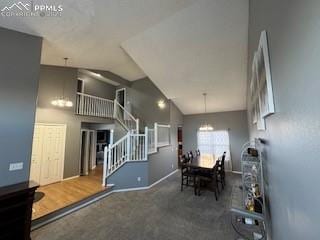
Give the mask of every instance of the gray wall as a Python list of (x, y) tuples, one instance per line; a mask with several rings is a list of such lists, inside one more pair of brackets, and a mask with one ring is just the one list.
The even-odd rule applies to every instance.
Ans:
[[(69, 109), (67, 108), (61, 109), (51, 105), (51, 100), (57, 96), (62, 95), (62, 89), (64, 84), (64, 80), (66, 81), (65, 94), (75, 105), (77, 80), (77, 69), (72, 68), (49, 66), (41, 66), (39, 87), (38, 96), (38, 105), (36, 113), (36, 122), (41, 123), (59, 123), (67, 125), (65, 158), (64, 174), (64, 178), (66, 178), (79, 175), (80, 147), (80, 139), (81, 122), (96, 123), (113, 124), (114, 120), (92, 117), (88, 117), (75, 115), (75, 111), (74, 107)], [(97, 82), (97, 88), (101, 87), (101, 83), (93, 79), (91, 85), (91, 89), (94, 89), (93, 85)], [(103, 82), (105, 90), (110, 86), (115, 91), (114, 87), (111, 85)], [(89, 93), (94, 95), (94, 92)], [(110, 92), (107, 89), (106, 92)]]
[(79, 78), (84, 81), (84, 93), (91, 95), (108, 99), (113, 100), (114, 100), (116, 87), (112, 85), (105, 82), (103, 82), (92, 77), (83, 73), (79, 72), (78, 75)]
[(154, 154), (149, 155), (149, 184), (151, 184), (162, 178), (178, 168), (178, 139), (177, 134), (178, 130), (178, 126), (182, 126), (183, 122), (183, 116), (179, 109), (171, 102), (169, 102), (170, 112), (170, 121), (169, 123), (171, 127), (171, 145), (166, 147), (158, 148), (159, 152)]
[(320, 136), (320, 123), (319, 92), (320, 86), (319, 73), (320, 51), (319, 45), (320, 41), (319, 20), (320, 1), (316, 0), (303, 1), (293, 0), (250, 0), (249, 38), (249, 63), (248, 70), (250, 79), (251, 75), (250, 71), (253, 53), (257, 47), (261, 30), (267, 30), (268, 34), (272, 76), (276, 113), (266, 119), (267, 132), (258, 131), (251, 123), (251, 118), (249, 114), (250, 135), (251, 139), (259, 137), (265, 140), (264, 153), (266, 157), (264, 164), (264, 168), (266, 179), (267, 200), (269, 208), (269, 214), (272, 219), (272, 240), (299, 240), (303, 239), (314, 240), (319, 239), (320, 233), (319, 223), (320, 211), (318, 204), (320, 200), (320, 193), (318, 185), (320, 178), (319, 172), (320, 164), (319, 158), (320, 154), (319, 140)]
[[(148, 179), (146, 186), (151, 184), (162, 178), (177, 169), (178, 160), (177, 145), (177, 129), (179, 125), (182, 125), (183, 121), (183, 116), (179, 109), (169, 100), (164, 95), (152, 82), (149, 78), (146, 78), (139, 80), (117, 87), (120, 88), (125, 87), (127, 91), (127, 101), (129, 101), (132, 107), (132, 114), (140, 119), (141, 127), (147, 126), (153, 128), (155, 122), (162, 124), (171, 124), (171, 145), (165, 147), (159, 148), (157, 153), (149, 155), (147, 165)], [(114, 135), (115, 141), (125, 134), (122, 127), (116, 123)], [(160, 109), (157, 104), (160, 99), (165, 100), (167, 106), (163, 109)], [(121, 181), (116, 177), (124, 177), (118, 174), (108, 180), (109, 183), (114, 183), (111, 181)], [(125, 186), (135, 187), (137, 186), (134, 180), (130, 186), (130, 182)]]
[[(171, 124), (171, 145), (165, 147), (159, 148), (157, 153), (149, 155), (148, 161), (149, 173), (149, 185), (153, 183), (177, 169), (178, 158), (177, 147), (177, 126), (182, 124), (183, 120), (183, 115), (173, 103), (165, 97), (165, 96), (154, 84), (149, 78), (145, 78), (132, 82), (130, 87), (127, 87), (128, 100), (131, 104), (133, 114), (141, 119), (141, 127), (146, 126), (153, 128), (155, 122), (162, 124)], [(158, 100), (165, 100), (166, 106), (163, 110), (158, 107)]]
[[(1, 84), (0, 91), (0, 112), (1, 110), (0, 124), (0, 187), (17, 183), (27, 181), (29, 177), (29, 173), (34, 122), (39, 74), (42, 40), (41, 38), (1, 28), (0, 29), (0, 80)], [(23, 169), (9, 172), (9, 163), (23, 162)]]
[[(133, 188), (144, 187), (148, 186), (148, 164), (147, 160), (142, 162), (138, 162), (128, 163), (125, 164), (110, 176), (107, 180), (107, 184), (115, 184), (114, 189), (114, 190), (121, 189)], [(140, 177), (140, 181), (138, 181), (138, 177)]]
[[(127, 102), (126, 104), (131, 106), (131, 112), (134, 117), (139, 119), (140, 123), (140, 130), (144, 131), (144, 127), (147, 126), (153, 128), (155, 122), (162, 124), (169, 124), (170, 120), (170, 102), (158, 88), (154, 84), (149, 78), (145, 78), (130, 82), (124, 83), (117, 87), (117, 89), (126, 88)], [(126, 132), (120, 124), (116, 124), (114, 136), (115, 136), (115, 142), (126, 134)], [(157, 104), (159, 100), (164, 100), (166, 103), (166, 108), (160, 110)]]
[(205, 121), (213, 126), (215, 130), (229, 130), (230, 145), (231, 151), (231, 155), (233, 171), (241, 171), (240, 160), (241, 148), (249, 139), (248, 127), (247, 122), (247, 115), (246, 111), (234, 111), (230, 112), (213, 113), (205, 114), (188, 115), (184, 116), (183, 131), (183, 152), (185, 153), (191, 150), (193, 151), (197, 149), (197, 132), (201, 124), (203, 124)]
[[(131, 86), (127, 90), (127, 94), (128, 96), (127, 101), (129, 101), (132, 109), (132, 113), (136, 116), (141, 119), (142, 124), (149, 126), (153, 126), (154, 122), (157, 122), (163, 124), (168, 124), (170, 120), (170, 103), (164, 95), (154, 84), (150, 79), (146, 78), (132, 82)], [(166, 106), (163, 110), (158, 107), (158, 100), (162, 100), (166, 101)]]

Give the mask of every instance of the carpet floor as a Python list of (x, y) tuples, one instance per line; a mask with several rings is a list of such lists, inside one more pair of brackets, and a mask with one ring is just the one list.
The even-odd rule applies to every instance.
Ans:
[(184, 192), (180, 192), (180, 172), (171, 176), (149, 190), (115, 193), (93, 204), (54, 222), (32, 232), (31, 236), (33, 240), (122, 240), (194, 240), (232, 240), (236, 239), (236, 235), (232, 228), (229, 210), (231, 201), (231, 196), (232, 186), (240, 184), (240, 175), (228, 174), (226, 178), (227, 186), (219, 196), (219, 200), (215, 201), (214, 193), (207, 191), (203, 191), (201, 196), (195, 196), (191, 187), (185, 188)]

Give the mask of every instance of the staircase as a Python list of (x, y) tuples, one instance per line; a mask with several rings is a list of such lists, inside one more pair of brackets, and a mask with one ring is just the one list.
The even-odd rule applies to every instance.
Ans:
[[(149, 129), (145, 126), (144, 133), (141, 133), (139, 123), (139, 119), (136, 118), (115, 100), (111, 100), (77, 92), (76, 110), (76, 114), (80, 115), (114, 119), (126, 130), (126, 135), (124, 136), (116, 142), (107, 146), (104, 152), (103, 184), (106, 185), (106, 179), (119, 169), (123, 165), (128, 162), (136, 162), (147, 161), (149, 154), (157, 152), (158, 147), (170, 144), (170, 125), (160, 125), (155, 123), (153, 129)], [(162, 140), (159, 141), (159, 134)]]

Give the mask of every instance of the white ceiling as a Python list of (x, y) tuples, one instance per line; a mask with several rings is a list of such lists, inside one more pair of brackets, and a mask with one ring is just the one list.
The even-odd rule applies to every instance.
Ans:
[[(54, 4), (63, 4), (64, 10), (61, 17), (44, 18), (28, 17), (0, 17), (0, 26), (43, 37), (42, 63), (50, 65), (64, 65), (63, 57), (69, 57), (68, 65), (73, 67), (104, 70), (108, 70), (129, 80), (135, 80), (147, 76), (160, 88), (167, 97), (173, 100), (184, 114), (204, 113), (203, 97), (202, 93), (207, 91), (207, 106), (208, 112), (227, 111), (245, 109), (248, 24), (248, 0), (55, 0)], [(2, 0), (0, 4), (1, 8), (7, 4), (12, 4), (12, 0)], [(54, 2), (49, 0), (34, 0), (35, 3), (40, 2)]]
[[(195, 0), (54, 0), (33, 0), (34, 3), (62, 4), (64, 9), (61, 17), (0, 17), (0, 26), (39, 36), (44, 37), (42, 56), (42, 64), (55, 65), (64, 65), (63, 57), (69, 57), (68, 65), (74, 67), (107, 70), (119, 75), (129, 80), (135, 80), (146, 76), (144, 73), (126, 53), (120, 46), (120, 43), (152, 26), (157, 23), (193, 2)], [(4, 6), (13, 4), (16, 1), (8, 0), (1, 0), (0, 5), (1, 10)], [(28, 0), (20, 0), (24, 3), (31, 2)]]
[(246, 82), (248, 31), (248, 0), (198, 0), (195, 4), (191, 5), (136, 36), (124, 42), (122, 46), (150, 78), (163, 92), (167, 97), (172, 99), (184, 114), (204, 113), (204, 106), (202, 93), (207, 92), (207, 112), (213, 112), (241, 110), (246, 108)]

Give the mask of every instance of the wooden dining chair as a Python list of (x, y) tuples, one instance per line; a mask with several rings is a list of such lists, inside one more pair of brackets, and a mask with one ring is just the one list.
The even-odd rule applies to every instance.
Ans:
[(201, 195), (201, 191), (202, 189), (206, 189), (210, 190), (214, 192), (216, 201), (218, 200), (218, 195), (219, 191), (218, 191), (217, 172), (217, 165), (215, 165), (214, 168), (209, 171), (205, 172), (200, 172), (197, 174), (196, 181), (196, 187), (195, 189), (196, 195), (200, 196)]
[(183, 186), (190, 186), (194, 188), (194, 192), (196, 195), (196, 173), (188, 166), (188, 162), (190, 162), (190, 159), (186, 158), (185, 154), (184, 156), (183, 154), (180, 159), (181, 171), (181, 191), (183, 191)]
[(190, 151), (188, 153), (190, 159), (193, 159), (194, 157), (193, 153), (194, 152)]
[(224, 164), (225, 162), (226, 152), (224, 152), (220, 160), (217, 161), (217, 182), (221, 184), (222, 189), (224, 189), (225, 183), (225, 168)]
[(200, 156), (200, 150), (198, 148), (196, 151), (196, 156)]

